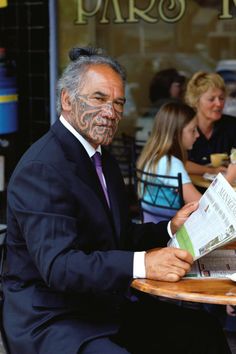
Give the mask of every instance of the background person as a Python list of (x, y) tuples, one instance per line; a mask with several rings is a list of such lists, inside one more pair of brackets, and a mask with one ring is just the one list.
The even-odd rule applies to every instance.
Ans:
[[(119, 354), (170, 353), (225, 354), (230, 352), (220, 326), (210, 315), (161, 303), (144, 294), (136, 301), (130, 300), (129, 291), (133, 276), (177, 282), (189, 270), (193, 260), (190, 254), (183, 250), (171, 248), (154, 248), (165, 245), (168, 240), (167, 223), (134, 225), (129, 220), (124, 183), (116, 161), (102, 146), (111, 143), (123, 114), (125, 74), (118, 62), (94, 48), (76, 48), (69, 53), (71, 60), (58, 83), (58, 110), (60, 117), (45, 135), (30, 147), (18, 164), (11, 178), (8, 188), (8, 203), (6, 272), (4, 276), (4, 292), (3, 321), (11, 354), (79, 354)], [(192, 202), (180, 210), (170, 223), (172, 233), (180, 227), (190, 213), (198, 207)], [(97, 164), (98, 152), (102, 154), (102, 165)], [(150, 314), (155, 321), (155, 327), (150, 319)], [(101, 174), (102, 167), (104, 179)]]
[(184, 91), (186, 78), (182, 75), (174, 68), (169, 68), (160, 71), (155, 74), (152, 79), (150, 83), (149, 90), (149, 97), (151, 104), (151, 108), (147, 115), (155, 116), (160, 107), (171, 100), (175, 101), (176, 100), (181, 100), (183, 97), (183, 93)]
[[(187, 158), (187, 150), (191, 149), (193, 144), (199, 136), (196, 126), (195, 112), (192, 108), (180, 102), (169, 102), (162, 106), (156, 115), (151, 135), (142, 151), (137, 163), (138, 168), (151, 173), (163, 175), (176, 176), (180, 172), (182, 176), (183, 192), (183, 198), (185, 203), (195, 201), (200, 199), (201, 195), (193, 185), (184, 165)], [(158, 213), (158, 217), (144, 212), (144, 222), (157, 222), (161, 220), (167, 220), (175, 214), (177, 210), (152, 207), (145, 203), (145, 208)], [(173, 206), (180, 209), (180, 200), (178, 197)], [(169, 179), (161, 180), (165, 184), (173, 184), (173, 180)], [(150, 202), (150, 195), (146, 192), (144, 195), (144, 199)], [(160, 201), (161, 196), (158, 196), (158, 201), (166, 205), (168, 204), (164, 199)], [(153, 186), (153, 194), (158, 193)], [(167, 188), (166, 193), (172, 193)], [(169, 195), (170, 200), (174, 198)]]
[(236, 117), (236, 72), (233, 70), (226, 69), (222, 69), (217, 71), (217, 72), (223, 79), (225, 83), (226, 87), (226, 98), (224, 107), (223, 112), (225, 114)]
[(225, 153), (230, 154), (231, 148), (236, 147), (236, 121), (234, 117), (227, 116), (223, 114), (223, 110), (225, 102), (225, 94), (226, 94), (224, 81), (220, 75), (216, 73), (197, 72), (192, 76), (187, 85), (185, 97), (186, 102), (196, 111), (197, 123), (199, 133), (199, 137), (194, 144), (192, 149), (189, 152), (189, 159), (186, 164), (186, 167), (189, 173), (197, 174), (226, 172), (226, 167), (223, 166), (215, 168), (206, 165), (210, 163), (210, 155), (214, 153)]
[(155, 73), (150, 83), (149, 88), (149, 99), (151, 104), (147, 111), (143, 115), (137, 119), (137, 126), (136, 139), (139, 140), (146, 141), (150, 135), (152, 130), (154, 117), (162, 105), (170, 101), (177, 101), (182, 100), (185, 87), (185, 83), (186, 79), (184, 75), (182, 75), (174, 68), (166, 68), (168, 69), (161, 70)]

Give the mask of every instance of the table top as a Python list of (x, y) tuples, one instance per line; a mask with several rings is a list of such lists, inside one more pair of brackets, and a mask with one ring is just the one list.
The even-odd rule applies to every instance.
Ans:
[[(232, 305), (236, 305), (236, 283), (229, 279), (200, 278), (196, 279), (191, 278), (184, 278), (177, 282), (170, 282), (158, 281), (146, 279), (134, 279), (131, 285), (134, 288), (140, 291), (154, 295), (168, 298), (173, 299), (193, 302), (217, 304), (221, 304), (225, 305), (228, 304)], [(236, 241), (234, 241), (222, 247), (222, 248), (227, 249), (236, 249)]]
[(190, 174), (190, 176), (191, 180), (194, 185), (199, 187), (208, 188), (211, 183), (211, 181), (206, 179), (201, 175)]
[[(212, 181), (204, 178), (203, 175), (190, 174), (190, 177), (193, 184), (198, 187), (207, 188), (209, 187)], [(236, 191), (236, 184), (233, 184), (232, 186)]]
[(202, 303), (219, 304), (225, 304), (236, 305), (236, 283), (228, 279), (208, 279), (204, 278), (198, 279), (192, 279), (184, 278), (177, 282), (167, 282), (157, 281), (146, 279), (136, 279), (132, 282), (131, 286), (136, 289), (149, 294), (168, 298), (172, 299), (179, 300)]

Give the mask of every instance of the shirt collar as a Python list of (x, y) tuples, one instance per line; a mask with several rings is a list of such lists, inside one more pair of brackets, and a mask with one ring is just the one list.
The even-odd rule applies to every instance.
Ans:
[(100, 144), (96, 150), (95, 150), (93, 146), (80, 134), (76, 131), (68, 121), (61, 115), (59, 118), (60, 121), (65, 127), (67, 129), (78, 139), (85, 149), (88, 154), (90, 158), (98, 151), (102, 155), (101, 146)]

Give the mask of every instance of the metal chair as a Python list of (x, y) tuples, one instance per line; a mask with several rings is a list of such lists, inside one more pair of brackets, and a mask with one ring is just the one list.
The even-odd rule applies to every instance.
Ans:
[(108, 147), (108, 149), (113, 156), (114, 156), (118, 163), (126, 186), (132, 186), (133, 183), (132, 178), (132, 146), (131, 142), (124, 140), (123, 137), (118, 137), (113, 140), (113, 142)]
[(133, 137), (123, 134), (123, 135), (114, 139), (112, 143), (108, 147), (109, 152), (114, 156), (118, 163), (125, 183), (127, 195), (129, 206), (130, 217), (133, 219), (139, 212), (138, 201), (134, 184), (133, 167), (133, 154), (132, 156), (133, 148)]
[(137, 160), (141, 153), (143, 148), (146, 143), (147, 142), (143, 140), (139, 140), (135, 139), (133, 142), (132, 149), (133, 165), (135, 167)]
[(176, 211), (182, 207), (184, 203), (183, 197), (182, 184), (182, 177), (180, 172), (175, 176), (163, 175), (155, 174), (146, 172), (146, 171), (135, 168), (134, 171), (135, 184), (138, 196), (140, 212), (141, 222), (158, 222), (162, 220), (166, 220), (171, 219), (173, 215), (175, 215)]

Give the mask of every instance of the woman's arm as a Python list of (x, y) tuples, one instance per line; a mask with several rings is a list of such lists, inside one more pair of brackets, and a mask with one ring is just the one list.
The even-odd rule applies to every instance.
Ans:
[(183, 187), (183, 197), (185, 204), (190, 202), (197, 201), (201, 198), (202, 195), (201, 194), (194, 186), (192, 183), (184, 183), (182, 189)]
[(213, 167), (206, 165), (201, 165), (194, 162), (188, 160), (187, 162), (186, 160), (185, 167), (186, 169), (189, 174), (195, 174), (202, 175), (205, 173), (218, 174), (216, 173), (222, 172), (226, 172), (227, 168), (224, 166), (217, 167)]
[(228, 182), (232, 184), (236, 179), (236, 164), (229, 164), (229, 165), (226, 172), (225, 177), (226, 178)]

